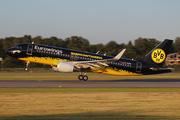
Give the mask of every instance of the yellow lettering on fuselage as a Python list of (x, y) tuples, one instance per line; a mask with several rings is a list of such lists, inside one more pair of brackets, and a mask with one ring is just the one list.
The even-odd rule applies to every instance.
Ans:
[(102, 59), (102, 57), (90, 55), (86, 54), (78, 53), (71, 52), (71, 55), (75, 55), (79, 56), (92, 58), (97, 59)]

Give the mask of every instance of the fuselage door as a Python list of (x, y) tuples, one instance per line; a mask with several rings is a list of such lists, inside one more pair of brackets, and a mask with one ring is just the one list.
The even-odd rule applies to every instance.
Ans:
[(136, 72), (140, 73), (142, 68), (142, 63), (141, 62), (137, 62), (136, 65)]
[(32, 55), (33, 45), (28, 45), (27, 49), (27, 53), (25, 54), (29, 55)]

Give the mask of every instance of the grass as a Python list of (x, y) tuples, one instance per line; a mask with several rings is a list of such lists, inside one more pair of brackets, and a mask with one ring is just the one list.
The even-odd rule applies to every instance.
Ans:
[(0, 119), (55, 119), (69, 119), (73, 120), (77, 119), (86, 120), (99, 119), (97, 120), (106, 119), (143, 119), (159, 119), (180, 119), (180, 105), (179, 101), (180, 97), (180, 88), (167, 88), (169, 89), (161, 88), (149, 88), (145, 89), (141, 88), (97, 88), (95, 89), (89, 88), (43, 88), (0, 88)]
[[(0, 73), (0, 80), (75, 80), (79, 79), (77, 77), (79, 73), (59, 73), (53, 72), (55, 73)], [(130, 80), (139, 79), (137, 80), (146, 79), (178, 79), (180, 78), (180, 74), (176, 73), (171, 74), (153, 75), (134, 76), (119, 76), (105, 75), (103, 74), (99, 75), (96, 73), (89, 73), (88, 76), (89, 76), (89, 80)]]
[[(139, 119), (152, 120), (158, 119), (159, 120), (180, 119), (180, 105), (179, 101), (180, 97), (180, 88), (0, 88), (0, 119), (20, 120), (23, 119), (29, 120), (40, 119), (47, 120), (51, 119), (74, 120), (92, 120), (96, 120), (119, 119), (124, 120), (128, 119), (139, 120)], [(77, 80), (78, 73), (4, 73), (0, 72), (0, 80)], [(175, 73), (171, 74), (154, 75), (142, 76), (121, 76), (99, 75), (92, 73), (89, 74), (89, 80), (120, 80), (147, 79), (179, 79), (180, 75)]]
[(0, 88), (0, 93), (47, 93), (51, 92), (56, 93), (88, 93), (92, 92), (90, 93), (105, 92), (112, 92), (110, 93), (117, 92), (180, 92), (180, 88)]

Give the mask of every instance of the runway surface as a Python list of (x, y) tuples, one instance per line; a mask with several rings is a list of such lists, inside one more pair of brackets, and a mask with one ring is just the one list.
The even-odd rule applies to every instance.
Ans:
[(1, 80), (0, 83), (0, 88), (60, 88), (58, 87), (65, 88), (180, 88), (180, 79), (176, 80), (100, 80), (94, 81), (96, 80), (90, 81), (91, 80), (87, 81), (33, 81), (5, 81)]

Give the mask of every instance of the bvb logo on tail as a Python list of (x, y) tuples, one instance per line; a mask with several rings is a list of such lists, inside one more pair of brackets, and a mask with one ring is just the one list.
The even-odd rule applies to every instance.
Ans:
[(163, 51), (165, 50), (160, 49), (156, 49), (152, 52), (151, 56), (152, 60), (156, 63), (161, 63), (165, 60), (166, 56), (165, 52)]

